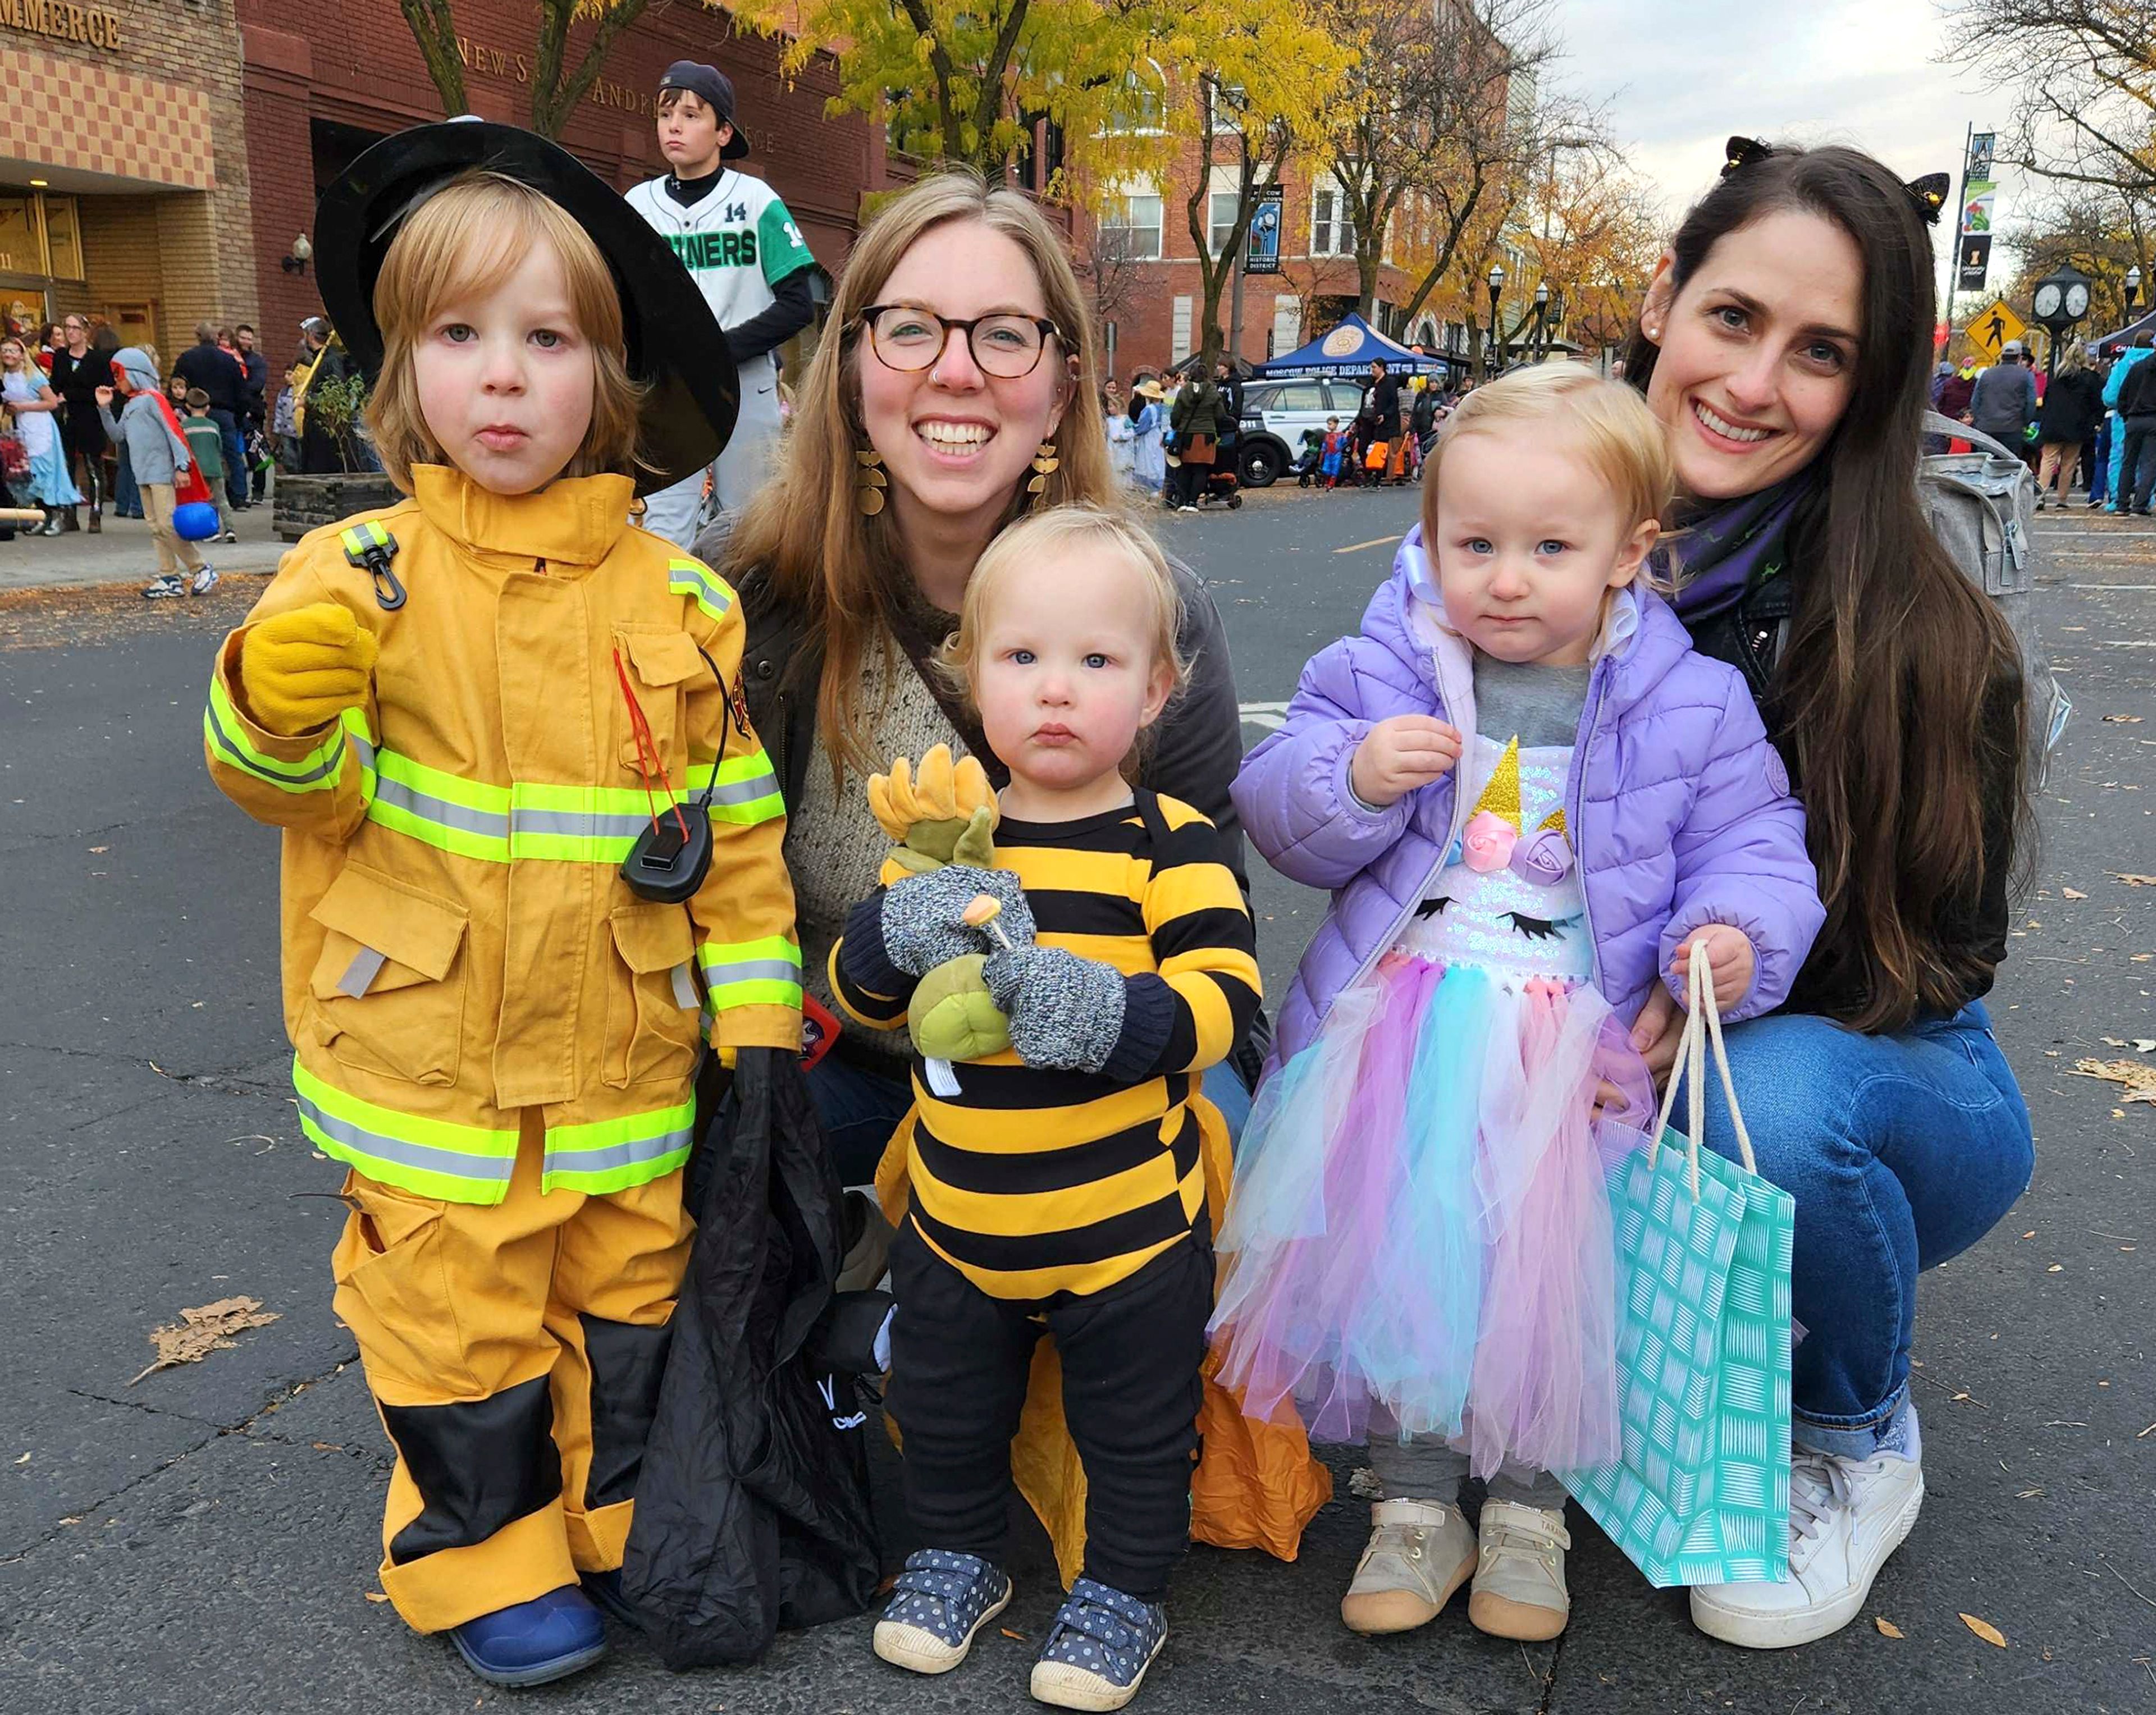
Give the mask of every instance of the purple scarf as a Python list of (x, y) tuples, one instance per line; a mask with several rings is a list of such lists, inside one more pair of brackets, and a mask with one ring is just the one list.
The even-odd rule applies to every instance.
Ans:
[(1715, 505), (1702, 514), (1675, 542), (1655, 550), (1656, 569), (1666, 578), (1674, 571), (1678, 589), (1673, 605), (1688, 627), (1733, 608), (1756, 573), (1784, 569), (1785, 535), (1792, 516), (1810, 486), (1812, 472), (1808, 469), (1768, 488)]

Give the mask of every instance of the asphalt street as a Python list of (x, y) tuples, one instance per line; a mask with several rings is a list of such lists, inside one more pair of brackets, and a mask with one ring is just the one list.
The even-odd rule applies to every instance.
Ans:
[[(1025, 1672), (1057, 1598), (1043, 1542), (1029, 1533), (1014, 1560), (1019, 1598), (961, 1672), (924, 1681), (873, 1659), (868, 1618), (783, 1639), (758, 1667), (675, 1677), (633, 1639), (594, 1673), (535, 1693), (497, 1693), (470, 1679), (444, 1643), (409, 1635), (374, 1585), (388, 1449), (329, 1294), (339, 1170), (313, 1153), (294, 1122), (277, 998), (275, 840), (216, 794), (201, 765), (199, 715), (213, 645), (259, 584), (238, 577), (202, 602), (143, 605), (130, 592), (0, 595), (0, 1710), (7, 1715), (445, 1712), (521, 1702), (532, 1709), (778, 1715), (1029, 1709)], [(2117, 879), (2156, 870), (2156, 531), (2074, 511), (2046, 516), (2045, 624), (2078, 710), (2043, 809), (2044, 851), (1993, 1006), (2035, 1117), (2040, 1156), (2031, 1190), (1989, 1239), (1923, 1281), (1916, 1355), (1929, 1497), (1915, 1535), (1883, 1573), (1860, 1620), (1827, 1642), (1781, 1656), (1738, 1652), (1692, 1631), (1681, 1593), (1652, 1592), (1575, 1509), (1572, 1627), (1558, 1645), (1527, 1648), (1482, 1638), (1455, 1607), (1424, 1632), (1373, 1641), (1343, 1631), (1336, 1609), (1367, 1526), (1348, 1459), (1296, 1564), (1199, 1548), (1177, 1576), (1170, 1641), (1137, 1707), (1158, 1711), (1573, 1712), (2078, 1711), (2156, 1708), (2156, 1413), (2148, 1324), (2156, 1248), (2156, 1107), (2073, 1070), (2079, 1060), (2156, 1061), (2133, 1044), (2156, 1035), (2156, 888)], [(1163, 536), (1211, 580), (1226, 621), (1253, 742), (1278, 714), (1312, 649), (1353, 626), (1412, 514), (1411, 497), (1273, 490), (1237, 513), (1163, 520)], [(189, 1307), (244, 1293), (279, 1317), (198, 1363), (146, 1375), (151, 1329)], [(1261, 872), (1256, 888), (1265, 981), (1278, 994), (1322, 907), (1319, 898)], [(878, 1453), (891, 1564), (911, 1547)], [(2003, 1650), (1976, 1635), (1960, 1615), (1997, 1627)]]

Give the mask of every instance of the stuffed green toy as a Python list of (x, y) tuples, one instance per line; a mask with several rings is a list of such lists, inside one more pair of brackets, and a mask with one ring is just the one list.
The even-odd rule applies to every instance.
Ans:
[(893, 844), (880, 877), (886, 889), (883, 916), (886, 942), (902, 966), (901, 946), (948, 955), (922, 969), (909, 1008), (909, 1035), (936, 1081), (937, 1065), (978, 1060), (1010, 1047), (1009, 1024), (983, 975), (988, 954), (1032, 942), (1032, 926), (1021, 891), (1008, 872), (993, 870), (996, 799), (979, 762), (970, 757), (954, 762), (947, 747), (938, 745), (924, 755), (917, 773), (903, 757), (869, 782), (870, 806)]

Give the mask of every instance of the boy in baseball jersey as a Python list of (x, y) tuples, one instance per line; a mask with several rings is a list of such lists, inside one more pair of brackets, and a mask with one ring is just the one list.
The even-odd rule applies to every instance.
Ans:
[(705, 471), (648, 496), (644, 526), (686, 548), (712, 513), (737, 509), (763, 480), (781, 425), (775, 350), (814, 318), (808, 271), (814, 259), (785, 205), (764, 181), (742, 173), (726, 164), (748, 154), (749, 143), (735, 117), (734, 86), (716, 67), (685, 60), (672, 64), (660, 82), (657, 126), (660, 146), (672, 172), (629, 190), (627, 201), (672, 247), (702, 292), (726, 337), (740, 375), (741, 411), (731, 439), (711, 469), (711, 506), (705, 508)]

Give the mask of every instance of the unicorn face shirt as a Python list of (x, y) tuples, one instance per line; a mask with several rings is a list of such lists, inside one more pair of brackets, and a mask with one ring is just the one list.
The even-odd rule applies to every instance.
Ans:
[(1401, 950), (1438, 963), (1476, 965), (1512, 986), (1537, 978), (1572, 985), (1591, 978), (1594, 960), (1578, 869), (1568, 838), (1563, 807), (1571, 744), (1521, 747), (1516, 737), (1500, 742), (1478, 733), (1467, 746), (1459, 766), (1460, 791), (1476, 791), (1475, 809), (1398, 944)]

